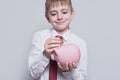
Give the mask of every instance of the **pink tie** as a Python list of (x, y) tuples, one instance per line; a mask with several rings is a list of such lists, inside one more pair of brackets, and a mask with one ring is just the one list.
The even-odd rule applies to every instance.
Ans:
[[(57, 62), (50, 59), (50, 63), (49, 72), (49, 80), (57, 80)], [(61, 39), (63, 39), (63, 37), (61, 36), (55, 36)], [(54, 55), (54, 50), (53, 53)]]

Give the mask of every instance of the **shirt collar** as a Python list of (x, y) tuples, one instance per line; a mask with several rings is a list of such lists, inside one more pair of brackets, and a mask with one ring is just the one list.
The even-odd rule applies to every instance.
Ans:
[(51, 29), (51, 36), (62, 36), (65, 42), (69, 40), (71, 33), (70, 29), (66, 32), (63, 34), (62, 35), (58, 33), (55, 29), (51, 28), (50, 31)]

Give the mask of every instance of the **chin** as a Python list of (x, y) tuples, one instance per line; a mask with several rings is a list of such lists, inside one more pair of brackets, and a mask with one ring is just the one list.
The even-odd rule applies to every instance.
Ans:
[(63, 32), (67, 30), (67, 28), (59, 28), (55, 30), (58, 30), (56, 31)]

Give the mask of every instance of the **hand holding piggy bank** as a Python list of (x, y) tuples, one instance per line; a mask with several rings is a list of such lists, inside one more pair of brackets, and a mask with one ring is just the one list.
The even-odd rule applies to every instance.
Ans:
[(51, 55), (51, 59), (61, 63), (64, 67), (65, 65), (65, 64), (69, 62), (73, 62), (78, 63), (80, 59), (80, 55), (81, 57), (80, 52), (80, 51), (77, 45), (73, 44), (68, 43), (70, 44), (65, 44), (60, 47), (56, 49), (55, 50), (53, 54)]

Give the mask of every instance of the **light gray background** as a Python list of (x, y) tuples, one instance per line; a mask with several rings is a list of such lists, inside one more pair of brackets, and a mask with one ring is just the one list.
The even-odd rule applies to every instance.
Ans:
[[(73, 31), (74, 32), (86, 40), (88, 44), (88, 80), (120, 80), (120, 41), (120, 4), (119, 6), (120, 1), (118, 0), (72, 0), (73, 4), (76, 14), (76, 15), (72, 23), (71, 22), (71, 27)], [(47, 28), (51, 24), (48, 24), (44, 16), (44, 1), (46, 0), (0, 0), (0, 80), (32, 80), (32, 79), (29, 74), (28, 69), (28, 56), (31, 48), (31, 44), (34, 32), (40, 30)]]

